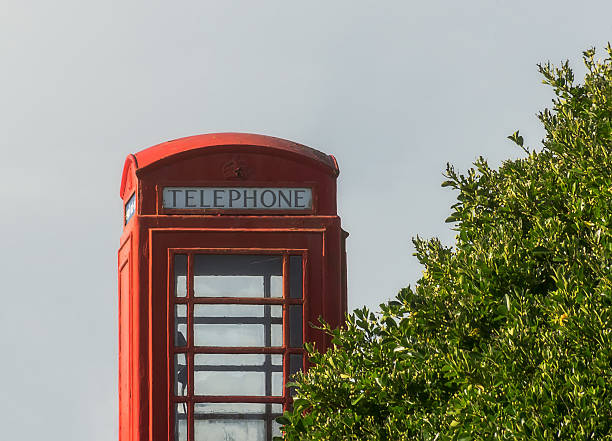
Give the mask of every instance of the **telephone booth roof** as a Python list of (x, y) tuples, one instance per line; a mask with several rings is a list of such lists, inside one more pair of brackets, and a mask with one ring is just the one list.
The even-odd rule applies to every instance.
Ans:
[(131, 165), (137, 173), (145, 169), (149, 170), (161, 165), (167, 164), (173, 161), (188, 158), (192, 155), (217, 152), (238, 147), (249, 147), (251, 151), (258, 151), (272, 153), (277, 155), (290, 157), (303, 161), (328, 173), (334, 177), (338, 177), (339, 171), (338, 166), (335, 158), (312, 148), (284, 139), (262, 135), (241, 133), (214, 133), (180, 138), (155, 145), (128, 156), (125, 163), (121, 182), (120, 195), (123, 199), (125, 190), (127, 177)]

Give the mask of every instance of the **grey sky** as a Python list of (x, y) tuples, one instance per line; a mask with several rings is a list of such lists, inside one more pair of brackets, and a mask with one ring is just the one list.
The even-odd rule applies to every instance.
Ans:
[(439, 187), (447, 160), (463, 171), (480, 154), (495, 164), (521, 153), (504, 137), (519, 128), (531, 146), (544, 135), (534, 115), (553, 95), (540, 82), (535, 63), (550, 60), (556, 63), (569, 57), (580, 74), (579, 53), (593, 44), (600, 49), (612, 36), (612, 1), (597, 1), (379, 1), (114, 1), (45, 1), (3, 0), (0, 18), (2, 160), (0, 164), (3, 249), (0, 259), (4, 307), (0, 309), (0, 378), (4, 378), (0, 400), (0, 425), (3, 439), (70, 441), (117, 439), (117, 298), (116, 251), (121, 228), (120, 176), (125, 155), (161, 141), (200, 133), (230, 131), (254, 132), (290, 139), (335, 155), (340, 164), (339, 210), (349, 234), (349, 306), (376, 305), (419, 277), (420, 269), (412, 253), (411, 236), (437, 237), (452, 244), (453, 233), (444, 222), (456, 195)]

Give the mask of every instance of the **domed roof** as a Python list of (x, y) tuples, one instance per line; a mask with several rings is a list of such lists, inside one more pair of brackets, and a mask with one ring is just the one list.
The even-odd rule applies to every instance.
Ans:
[(296, 157), (301, 160), (306, 160), (314, 165), (322, 168), (335, 177), (340, 173), (334, 157), (309, 147), (284, 139), (262, 135), (241, 133), (214, 133), (198, 135), (176, 139), (158, 144), (131, 155), (126, 159), (120, 192), (123, 197), (127, 171), (130, 165), (134, 166), (136, 170), (151, 168), (186, 155), (192, 154), (198, 151), (240, 146), (249, 147), (273, 151), (278, 153)]

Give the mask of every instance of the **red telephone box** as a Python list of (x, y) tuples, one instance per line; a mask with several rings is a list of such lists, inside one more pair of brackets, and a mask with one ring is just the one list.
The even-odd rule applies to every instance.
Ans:
[(307, 367), (302, 343), (313, 342), (322, 350), (330, 344), (327, 336), (308, 325), (321, 317), (336, 327), (342, 323), (346, 309), (346, 277), (345, 238), (336, 209), (336, 179), (339, 172), (335, 158), (305, 146), (277, 138), (247, 134), (212, 134), (189, 137), (163, 143), (128, 156), (123, 171), (120, 194), (124, 204), (124, 227), (119, 250), (119, 441), (180, 441), (229, 440), (268, 441), (280, 432), (274, 420), (291, 403), (291, 391), (285, 386), (292, 374)]

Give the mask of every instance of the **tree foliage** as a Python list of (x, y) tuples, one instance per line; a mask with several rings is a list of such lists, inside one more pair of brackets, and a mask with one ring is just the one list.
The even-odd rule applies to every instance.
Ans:
[(287, 440), (313, 441), (340, 440), (612, 440), (612, 85), (612, 50), (608, 44), (606, 57), (596, 62), (594, 49), (583, 52), (587, 71), (583, 84), (577, 84), (567, 62), (557, 68), (548, 64), (538, 66), (546, 84), (554, 89), (553, 106), (538, 115), (547, 133), (538, 152), (528, 149), (518, 131), (509, 137), (525, 151), (525, 157), (504, 162), (496, 171), (481, 157), (465, 175), (447, 166), (445, 185), (459, 192), (449, 221), (457, 231), (455, 247), (444, 247), (439, 240), (415, 239), (416, 255), (425, 270), (414, 288), (407, 287), (375, 314), (363, 308), (350, 314), (342, 330), (321, 326), (333, 336), (333, 348), (323, 354), (308, 346), (312, 368), (296, 379), (297, 393), (293, 411), (279, 418)]

